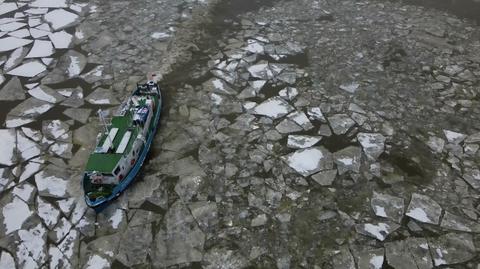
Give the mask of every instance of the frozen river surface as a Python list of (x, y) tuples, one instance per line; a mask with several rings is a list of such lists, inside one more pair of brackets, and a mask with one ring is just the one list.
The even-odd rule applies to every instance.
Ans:
[[(342, 1), (311, 0), (277, 1), (234, 0), (94, 1), (47, 0), (17, 1), (0, 0), (0, 261), (0, 268), (374, 268), (477, 268), (480, 264), (480, 85), (480, 3), (473, 1)], [(112, 111), (151, 70), (159, 73), (166, 103), (161, 124), (151, 154), (136, 182), (103, 212), (97, 214), (85, 205), (80, 184), (82, 171), (99, 130), (96, 110)]]

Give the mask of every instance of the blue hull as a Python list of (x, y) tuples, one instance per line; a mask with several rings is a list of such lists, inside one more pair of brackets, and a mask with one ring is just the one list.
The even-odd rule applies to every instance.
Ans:
[(126, 176), (125, 179), (114, 188), (111, 195), (107, 197), (100, 199), (96, 199), (95, 201), (91, 201), (86, 195), (84, 196), (86, 204), (90, 207), (94, 208), (98, 212), (102, 211), (107, 206), (109, 202), (119, 197), (121, 193), (127, 189), (130, 184), (134, 181), (140, 170), (147, 156), (156, 133), (160, 120), (162, 105), (163, 98), (162, 97), (161, 91), (159, 88), (159, 103), (158, 108), (155, 115), (153, 128), (151, 134), (149, 135), (136, 163), (135, 164)]

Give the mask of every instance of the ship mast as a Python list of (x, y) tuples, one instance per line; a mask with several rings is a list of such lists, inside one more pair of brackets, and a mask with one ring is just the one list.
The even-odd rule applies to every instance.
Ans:
[(107, 124), (105, 118), (101, 109), (100, 108), (97, 112), (98, 115), (100, 119), (102, 125), (104, 126), (106, 135), (107, 135), (107, 139), (109, 140), (110, 148), (114, 146), (113, 145), (107, 126)]

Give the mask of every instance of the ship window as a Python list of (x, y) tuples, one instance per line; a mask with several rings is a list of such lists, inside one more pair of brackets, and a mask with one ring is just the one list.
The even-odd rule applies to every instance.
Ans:
[(118, 174), (120, 171), (120, 167), (119, 166), (114, 170), (113, 174), (115, 175), (119, 175)]

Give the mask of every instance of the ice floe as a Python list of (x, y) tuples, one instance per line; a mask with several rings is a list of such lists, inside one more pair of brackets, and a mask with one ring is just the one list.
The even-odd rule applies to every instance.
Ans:
[(58, 243), (59, 242), (68, 234), (72, 227), (72, 225), (66, 218), (62, 217), (58, 222), (58, 220), (57, 218), (58, 223), (52, 231), (50, 235), (50, 236), (54, 242)]
[(18, 246), (16, 255), (20, 268), (37, 268), (45, 262), (47, 257), (46, 252), (46, 238), (47, 232), (45, 228), (40, 223), (33, 228), (29, 230), (20, 230), (18, 233), (21, 242)]
[(25, 202), (18, 197), (14, 197), (11, 202), (5, 205), (2, 210), (3, 216), (3, 220), (5, 227), (5, 235), (21, 229), (23, 224), (33, 213)]
[(35, 40), (35, 41), (32, 48), (28, 54), (27, 54), (26, 58), (33, 58), (46, 57), (51, 56), (54, 52), (53, 46), (51, 42), (50, 41), (40, 40)]
[(46, 66), (38, 61), (32, 61), (23, 64), (18, 67), (15, 68), (7, 73), (7, 74), (12, 75), (24, 77), (34, 77), (39, 74), (45, 71), (46, 70)]
[(60, 217), (60, 211), (53, 206), (53, 205), (49, 203), (39, 196), (37, 196), (37, 212), (38, 216), (42, 219), (44, 223), (50, 231), (55, 225), (56, 225)]
[(44, 8), (63, 8), (67, 7), (67, 1), (65, 0), (36, 0), (29, 4), (29, 6), (33, 7)]
[(37, 172), (41, 169), (42, 165), (41, 163), (30, 161), (26, 166), (25, 164), (24, 170), (21, 175), (19, 181), (22, 182), (34, 175)]
[(404, 211), (404, 199), (386, 194), (378, 193), (374, 191), (373, 196), (371, 200), (371, 206), (377, 216), (387, 218), (398, 223), (400, 223), (403, 217)]
[(355, 125), (355, 123), (348, 115), (344, 114), (336, 114), (328, 118), (328, 121), (333, 131), (336, 135), (342, 135), (346, 133), (349, 129)]
[(65, 98), (56, 91), (50, 88), (43, 85), (40, 85), (28, 91), (29, 94), (37, 99), (51, 103), (57, 103), (63, 101)]
[(77, 20), (79, 16), (63, 9), (56, 9), (52, 11), (51, 11), (46, 14), (45, 13), (44, 19), (51, 24), (51, 25), (54, 30), (58, 30), (66, 28), (74, 24)]
[(399, 228), (401, 226), (395, 223), (385, 222), (380, 222), (376, 224), (367, 223), (365, 224), (360, 224), (356, 225), (356, 231), (361, 234), (367, 235), (377, 239), (380, 241), (384, 241), (387, 237), (390, 234)]
[(56, 49), (65, 49), (69, 48), (73, 40), (73, 36), (70, 34), (64, 31), (60, 31), (58, 32), (52, 33), (48, 35), (53, 44)]
[(21, 28), (26, 26), (27, 25), (26, 23), (16, 22), (13, 22), (5, 24), (0, 24), (0, 31), (5, 32), (10, 32), (15, 31)]
[(322, 137), (318, 136), (314, 136), (294, 135), (290, 135), (289, 134), (287, 143), (288, 147), (293, 148), (299, 149), (312, 147), (320, 141)]
[(165, 40), (169, 38), (170, 36), (171, 38), (171, 34), (164, 32), (155, 32), (150, 35), (153, 39), (161, 40)]
[(6, 73), (7, 72), (21, 63), (21, 62), (27, 54), (28, 50), (26, 47), (19, 47), (12, 52), (7, 60), (4, 65), (3, 69)]
[(36, 190), (35, 187), (28, 183), (24, 183), (26, 184), (17, 185), (13, 190), (12, 193), (16, 196), (23, 200), (25, 202), (29, 204), (31, 203)]
[(448, 130), (443, 130), (445, 137), (446, 137), (448, 142), (454, 144), (458, 144), (462, 142), (467, 136), (467, 135), (460, 133)]
[(1, 253), (0, 260), (0, 268), (9, 269), (15, 269), (16, 267), (14, 258), (7, 252), (6, 251), (2, 251)]
[(59, 198), (65, 198), (67, 195), (67, 181), (63, 179), (53, 175), (47, 175), (45, 170), (40, 172), (35, 175), (35, 182), (38, 189), (39, 195), (43, 196)]
[(279, 97), (273, 97), (254, 107), (256, 108), (253, 110), (253, 114), (266, 116), (275, 119), (282, 117), (293, 111), (293, 107), (286, 102), (283, 98)]
[(325, 170), (312, 175), (311, 178), (320, 185), (323, 186), (328, 186), (332, 185), (333, 181), (334, 181), (337, 174), (337, 170), (335, 169), (331, 169), (333, 170)]
[(27, 45), (33, 42), (33, 40), (27, 39), (18, 38), (9, 36), (9, 37), (0, 38), (0, 52), (8, 51), (16, 49)]
[(347, 84), (343, 84), (339, 86), (339, 88), (349, 93), (355, 93), (358, 89), (360, 85), (356, 82), (354, 82)]
[(103, 88), (97, 88), (89, 95), (85, 98), (89, 103), (97, 105), (108, 104), (117, 104), (119, 103), (117, 99), (113, 96), (111, 90), (110, 90)]
[(14, 2), (9, 2), (5, 3), (0, 3), (0, 15), (1, 15), (17, 10), (18, 8), (17, 4)]
[(456, 264), (468, 261), (476, 256), (475, 246), (473, 242), (472, 235), (464, 233), (450, 233), (431, 239), (429, 243), (433, 260), (435, 266), (447, 265), (452, 264)]
[(325, 149), (321, 147), (313, 147), (315, 148), (302, 149), (288, 155), (283, 158), (289, 166), (299, 173), (304, 176), (308, 176), (322, 170), (333, 169), (333, 163), (331, 153)]
[(407, 209), (406, 215), (420, 222), (434, 224), (438, 225), (442, 211), (442, 209), (440, 205), (428, 196), (419, 194), (417, 193), (413, 193), (410, 203)]
[(372, 160), (376, 160), (383, 152), (385, 147), (385, 141), (386, 139), (382, 134), (378, 133), (358, 133), (357, 138), (360, 143), (362, 147), (364, 152), (368, 158)]
[(107, 259), (95, 254), (91, 256), (90, 256), (84, 268), (85, 269), (105, 269), (110, 268), (110, 263)]
[(0, 164), (1, 164), (9, 166), (14, 164), (15, 163), (14, 154), (16, 147), (16, 137), (15, 130), (11, 129), (0, 129), (0, 141), (2, 141), (0, 148)]
[(44, 30), (43, 30), (35, 28), (30, 28), (30, 33), (33, 38), (37, 39), (42, 37), (47, 36), (52, 32)]

